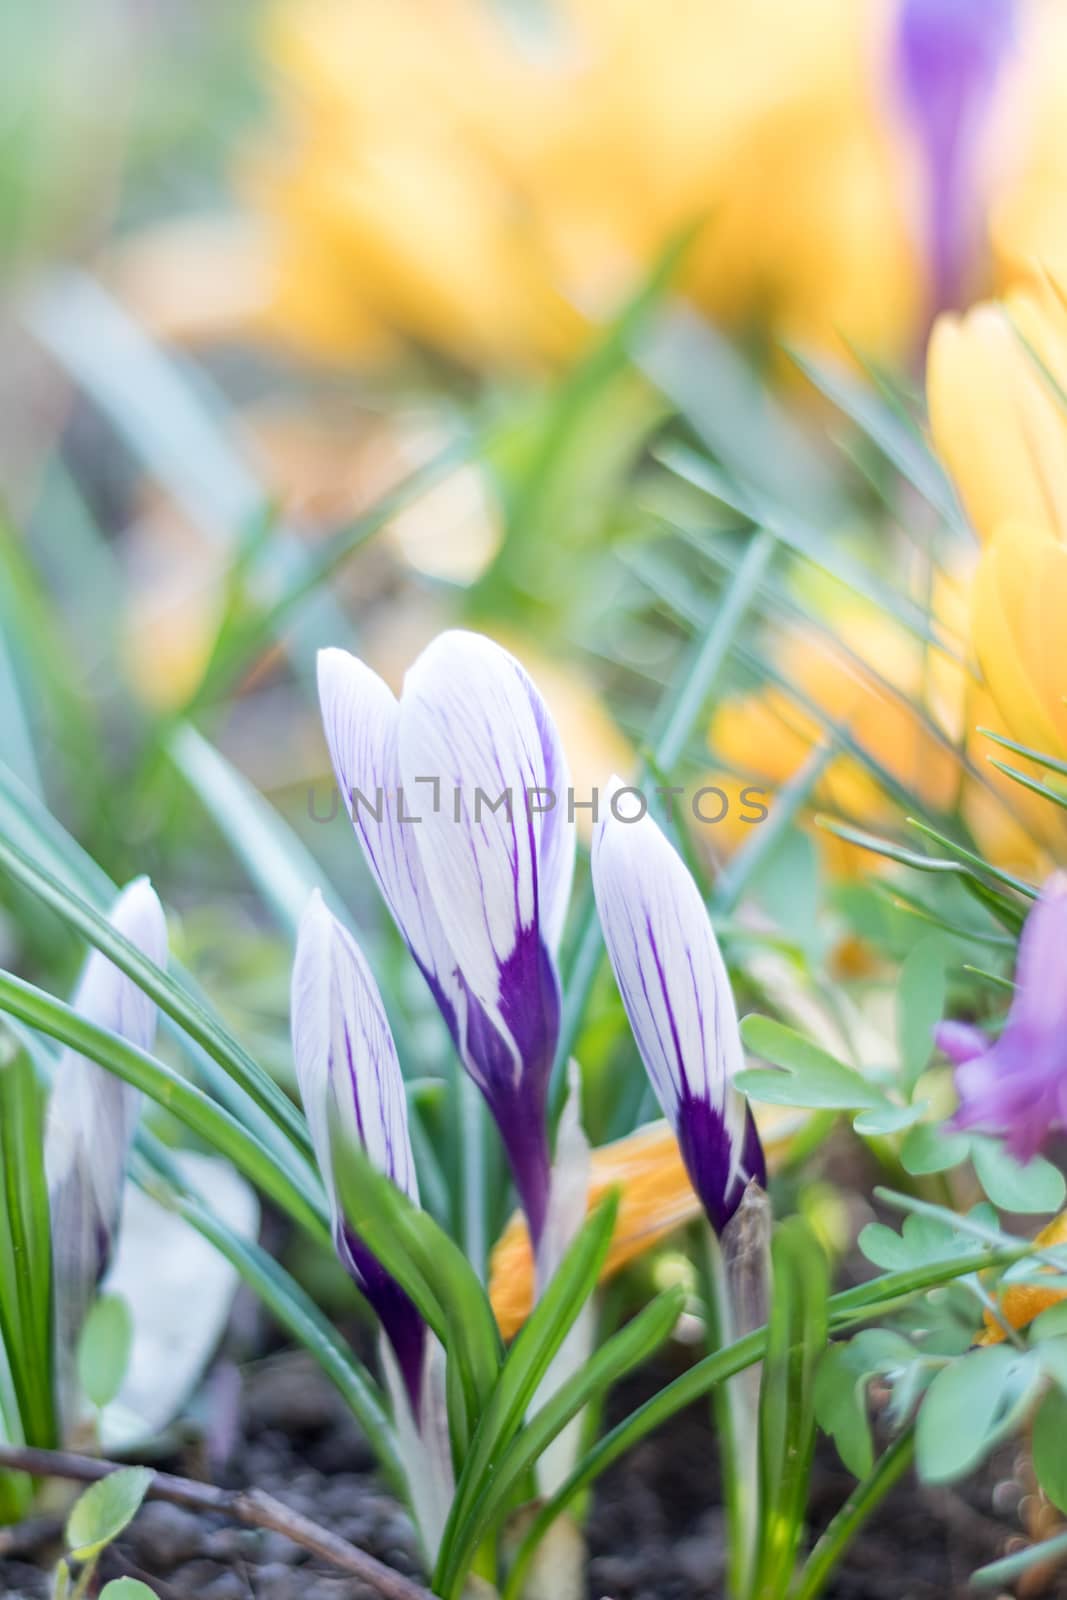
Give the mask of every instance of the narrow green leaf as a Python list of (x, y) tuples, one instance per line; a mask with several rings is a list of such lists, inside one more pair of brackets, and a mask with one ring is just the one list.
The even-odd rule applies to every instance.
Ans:
[[(394, 1485), (403, 1492), (407, 1483), (384, 1399), (377, 1382), (360, 1366), (350, 1347), (310, 1297), (279, 1263), (258, 1245), (237, 1235), (186, 1186), (177, 1187), (171, 1180), (172, 1164), (165, 1163), (167, 1170), (163, 1186), (155, 1175), (144, 1185), (161, 1202), (174, 1207), (229, 1260), (279, 1324), (288, 1334), (307, 1350), (350, 1407)], [(148, 1139), (154, 1173), (158, 1171), (154, 1141)]]
[(154, 1477), (153, 1470), (142, 1467), (125, 1467), (112, 1472), (92, 1485), (79, 1497), (71, 1511), (66, 1526), (66, 1538), (73, 1560), (83, 1563), (92, 1559), (127, 1527), (139, 1510)]
[(465, 1459), (441, 1545), (439, 1560), (442, 1571), (447, 1570), (455, 1542), (462, 1538), (467, 1521), (488, 1492), (500, 1458), (520, 1427), (552, 1360), (594, 1289), (611, 1241), (618, 1210), (617, 1195), (608, 1194), (582, 1226), (545, 1291), (512, 1346), (478, 1424)]
[(1067, 1450), (1064, 1445), (1067, 1438), (1067, 1395), (1059, 1388), (1052, 1388), (1045, 1397), (1034, 1421), (1032, 1435), (1032, 1459), (1038, 1481), (1047, 1496), (1059, 1510), (1067, 1512)]
[(211, 1013), (110, 924), (107, 918), (11, 843), (0, 837), (0, 865), (17, 881), (36, 894), (123, 971), (219, 1063), (280, 1128), (297, 1149), (310, 1156), (310, 1140), (305, 1122), (296, 1107), (262, 1068), (223, 1028)]
[(759, 1415), (761, 1512), (754, 1595), (770, 1600), (782, 1594), (792, 1571), (803, 1532), (816, 1430), (816, 1373), (827, 1344), (829, 1275), (825, 1255), (808, 1222), (797, 1216), (777, 1226), (772, 1241), (773, 1290), (767, 1342), (760, 1387)]
[[(466, 1570), (479, 1542), (517, 1485), (569, 1422), (620, 1378), (647, 1359), (670, 1336), (684, 1305), (685, 1295), (680, 1285), (658, 1296), (633, 1319), (598, 1348), (583, 1367), (566, 1381), (545, 1405), (534, 1414), (505, 1451), (492, 1481), (473, 1515), (440, 1592), (451, 1600), (456, 1600), (462, 1588)], [(509, 1597), (515, 1592), (513, 1569), (506, 1592)]]
[(0, 1027), (0, 1334), (6, 1354), (24, 1442), (46, 1448), (55, 1446), (57, 1431), (53, 1385), (52, 1296), (50, 1221), (43, 1152), (43, 1107), (34, 1069), (28, 1054), (17, 1048), (7, 1029)]
[(462, 1461), (499, 1375), (504, 1353), (498, 1328), (484, 1287), (454, 1241), (387, 1178), (375, 1168), (362, 1148), (348, 1144), (335, 1128), (333, 1136), (333, 1167), (340, 1203), (348, 1224), (390, 1275), (396, 1279), (445, 1348), (448, 1359), (449, 1411), (454, 1450)]
[[(644, 1438), (717, 1386), (761, 1359), (768, 1334), (765, 1327), (704, 1358), (621, 1421), (596, 1443), (539, 1513), (523, 1545), (524, 1556), (531, 1552), (540, 1536), (585, 1488)], [(830, 1330), (846, 1328), (884, 1312), (929, 1289), (994, 1265), (1006, 1265), (1032, 1254), (1032, 1246), (1022, 1244), (999, 1250), (984, 1248), (957, 1259), (886, 1274), (870, 1282), (831, 1296), (828, 1303)], [(521, 1592), (509, 1582), (508, 1600)]]
[(8, 972), (0, 971), (0, 1009), (66, 1044), (139, 1089), (166, 1108), (221, 1154), (229, 1157), (250, 1180), (315, 1237), (328, 1245), (330, 1238), (328, 1216), (319, 1195), (320, 1187), (310, 1170), (302, 1184), (228, 1112), (168, 1066), (128, 1042), (88, 1021), (71, 1007)]

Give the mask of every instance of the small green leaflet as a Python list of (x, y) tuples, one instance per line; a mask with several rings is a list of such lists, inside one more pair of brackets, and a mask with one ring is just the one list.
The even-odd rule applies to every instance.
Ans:
[(72, 1508), (66, 1527), (66, 1537), (73, 1559), (81, 1563), (91, 1560), (125, 1529), (139, 1510), (155, 1474), (150, 1469), (141, 1467), (127, 1467), (110, 1473), (85, 1491)]
[(976, 1468), (1001, 1435), (1011, 1429), (1029, 1402), (1035, 1385), (1041, 1381), (1040, 1364), (1031, 1353), (1019, 1351), (1009, 1344), (977, 1349), (945, 1366), (936, 1376), (920, 1408), (916, 1438), (918, 1470), (924, 1482), (941, 1483), (956, 1480)]
[(128, 1366), (133, 1333), (132, 1320), (127, 1302), (120, 1295), (104, 1294), (96, 1300), (89, 1313), (78, 1345), (77, 1358), (79, 1378), (83, 1391), (93, 1405), (102, 1408), (110, 1403), (118, 1393)]
[(897, 1034), (904, 1079), (913, 1085), (927, 1067), (934, 1049), (934, 1029), (944, 1015), (946, 990), (944, 941), (938, 935), (931, 935), (916, 942), (902, 965), (897, 996)]
[(826, 1109), (858, 1109), (879, 1110), (890, 1105), (885, 1096), (859, 1073), (784, 1025), (762, 1015), (750, 1015), (741, 1022), (742, 1037), (747, 1048), (781, 1070), (745, 1069), (734, 1079), (741, 1091), (767, 1103)]
[(1059, 1388), (1054, 1388), (1044, 1397), (1034, 1422), (1032, 1436), (1032, 1453), (1034, 1469), (1041, 1487), (1052, 1503), (1061, 1511), (1067, 1511), (1067, 1449), (1063, 1446), (1067, 1433), (1067, 1395)]
[(1026, 1164), (1018, 1163), (999, 1142), (984, 1136), (972, 1136), (971, 1152), (977, 1176), (990, 1200), (1002, 1210), (1019, 1213), (1054, 1213), (1063, 1206), (1067, 1188), (1063, 1175), (1043, 1157), (1035, 1156)]

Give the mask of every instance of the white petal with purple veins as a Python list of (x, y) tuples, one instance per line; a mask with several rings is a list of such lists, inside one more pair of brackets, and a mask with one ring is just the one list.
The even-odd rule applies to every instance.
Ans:
[[(596, 900), (608, 950), (641, 1052), (667, 1115), (686, 1094), (723, 1105), (727, 1083), (744, 1063), (731, 986), (705, 907), (692, 876), (655, 822), (647, 815), (636, 821), (619, 821), (609, 810), (598, 825), (593, 844), (593, 877)], [(615, 793), (618, 780), (613, 780), (608, 796)]]
[(455, 970), (455, 960), (435, 909), (416, 842), (417, 824), (401, 822), (398, 800), (401, 783), (398, 748), (401, 705), (383, 680), (361, 661), (344, 650), (333, 648), (318, 652), (318, 685), (324, 728), (336, 780), (366, 858), (398, 928), (443, 1007), (450, 1008), (449, 1025), (454, 1027), (465, 1011), (465, 998)]
[(620, 786), (616, 778), (608, 788), (609, 803), (594, 834), (592, 869), (595, 897), (608, 952), (635, 1038), (659, 1101), (674, 1126), (693, 1182), (717, 1228), (728, 1220), (750, 1176), (763, 1180), (762, 1153), (746, 1102), (731, 1084), (744, 1059), (731, 985), (705, 906), (690, 872), (654, 821), (646, 815), (630, 821), (636, 808), (618, 799), (618, 817), (609, 804)]
[(293, 973), (291, 1019), (295, 1069), (315, 1152), (336, 1216), (337, 1204), (331, 1158), (331, 1117), (336, 1113), (343, 1134), (363, 1146), (373, 1163), (415, 1202), (419, 1197), (408, 1129), (405, 1093), (400, 1066), (377, 986), (357, 943), (329, 910), (316, 890), (300, 923)]
[[(507, 1027), (500, 1013), (501, 971), (513, 957), (524, 934), (539, 938), (553, 956), (561, 933), (573, 873), (574, 827), (567, 815), (568, 770), (547, 708), (517, 660), (483, 636), (457, 631), (440, 635), (420, 656), (407, 675), (402, 698), (399, 747), (401, 777), (407, 791), (414, 792), (417, 778), (436, 775), (442, 784), (442, 805), (413, 828), (429, 885), (452, 950), (470, 990), (503, 1031)], [(556, 805), (542, 812), (527, 803), (534, 791), (556, 795)]]
[[(119, 1221), (129, 1152), (143, 1098), (140, 1093), (92, 1061), (67, 1048), (56, 1067), (49, 1101), (45, 1145), (55, 1276), (57, 1346), (65, 1411), (74, 1403), (72, 1368), (74, 1348), (98, 1282), (112, 1257)], [(99, 950), (92, 950), (71, 1004), (81, 1016), (150, 1052), (155, 1039), (156, 1004)], [(167, 936), (164, 910), (146, 877), (128, 884), (109, 913), (110, 923), (158, 967), (167, 966)]]

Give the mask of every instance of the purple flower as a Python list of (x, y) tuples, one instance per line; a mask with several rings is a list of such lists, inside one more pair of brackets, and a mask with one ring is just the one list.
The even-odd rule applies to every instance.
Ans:
[(976, 246), (981, 211), (978, 203), (980, 140), (990, 111), (999, 74), (1015, 38), (1016, 0), (900, 0), (896, 36), (896, 70), (901, 96), (916, 133), (922, 155), (932, 303), (931, 313), (956, 305), (964, 295)]
[(955, 1082), (961, 1103), (952, 1124), (959, 1129), (976, 1128), (1003, 1136), (1011, 1153), (1022, 1162), (1034, 1157), (1055, 1130), (1067, 1128), (1067, 874), (1057, 873), (1050, 878), (1026, 920), (1019, 944), (1016, 969), (1016, 988), (1006, 1023), (999, 1037), (991, 1043), (979, 1029), (956, 1022), (943, 1022), (936, 1031), (937, 1046), (956, 1064)]
[[(66, 1412), (74, 1400), (73, 1356), (87, 1311), (114, 1256), (129, 1154), (142, 1102), (141, 1093), (93, 1062), (67, 1048), (56, 1067), (48, 1108), (45, 1152), (54, 1270), (56, 1345)], [(71, 1003), (80, 1015), (147, 1051), (154, 1045), (157, 1005), (99, 950), (92, 950)], [(167, 935), (163, 908), (146, 877), (129, 883), (108, 914), (113, 926), (159, 967), (166, 967)]]
[(437, 637), (410, 668), (399, 701), (369, 667), (341, 650), (322, 651), (319, 660), (320, 702), (333, 766), (357, 835), (386, 902), (446, 1020), (464, 1065), (481, 1089), (499, 1128), (535, 1243), (541, 1238), (547, 1207), (550, 1167), (545, 1110), (547, 1086), (559, 1033), (560, 994), (556, 957), (569, 897), (574, 861), (574, 828), (568, 805), (568, 773), (556, 729), (541, 697), (518, 661), (485, 637), (454, 630)]
[(750, 1109), (731, 1081), (744, 1062), (732, 990), (707, 912), (693, 878), (658, 826), (647, 815), (636, 821), (621, 821), (614, 806), (599, 822), (593, 843), (592, 870), (596, 901), (607, 948), (633, 1032), (657, 1097), (674, 1129), (694, 1187), (716, 1231), (721, 1233), (737, 1209), (750, 1179), (766, 1185), (763, 1151)]
[(292, 979), (291, 1026), (296, 1075), (314, 1149), (331, 1205), (334, 1238), (339, 1257), (375, 1311), (392, 1346), (416, 1418), (419, 1414), (427, 1329), (411, 1301), (348, 1225), (340, 1207), (333, 1169), (331, 1130), (335, 1118), (342, 1135), (363, 1147), (373, 1164), (417, 1205), (418, 1189), (408, 1129), (405, 1092), (399, 1061), (376, 983), (356, 942), (329, 911), (316, 890), (300, 922)]

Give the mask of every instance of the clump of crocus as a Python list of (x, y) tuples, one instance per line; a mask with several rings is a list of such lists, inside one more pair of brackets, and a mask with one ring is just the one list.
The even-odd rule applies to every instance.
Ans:
[(345, 652), (331, 648), (319, 654), (319, 687), (324, 726), (335, 773), (355, 830), (380, 890), (450, 1029), (462, 1062), (483, 1093), (499, 1129), (534, 1240), (539, 1244), (548, 1212), (550, 1165), (545, 1098), (559, 1033), (560, 990), (556, 959), (571, 888), (575, 843), (567, 765), (552, 718), (532, 681), (513, 656), (483, 636), (455, 630), (438, 636), (409, 669), (399, 701), (371, 668)]
[(952, 1021), (941, 1023), (936, 1034), (938, 1046), (956, 1065), (955, 1081), (961, 1105), (952, 1121), (960, 1129), (980, 1129), (1003, 1137), (1011, 1154), (1024, 1163), (1040, 1151), (1054, 1133), (1067, 1127), (1067, 873), (1058, 872), (1050, 878), (1026, 920), (1019, 943), (1015, 979), (1016, 988), (1005, 1026), (997, 1039), (991, 1042), (978, 1027)]
[[(45, 1150), (54, 1268), (54, 1321), (62, 1403), (68, 1422), (74, 1401), (73, 1357), (86, 1314), (114, 1255), (129, 1154), (142, 1101), (141, 1093), (85, 1057), (67, 1048), (56, 1069), (48, 1110)], [(143, 1050), (152, 1050), (158, 1013), (155, 1003), (99, 950), (92, 951), (72, 1001), (75, 1011), (96, 1025), (117, 1034)], [(127, 885), (109, 913), (113, 926), (159, 967), (167, 965), (167, 933), (163, 909), (147, 878), (140, 878)]]
[(330, 1204), (335, 1245), (340, 1258), (380, 1320), (383, 1333), (382, 1362), (392, 1397), (399, 1445), (406, 1459), (414, 1509), (429, 1556), (434, 1557), (454, 1488), (439, 1348), (412, 1302), (346, 1221), (338, 1195), (333, 1153), (335, 1132), (346, 1143), (361, 1146), (374, 1165), (417, 1205), (419, 1193), (408, 1128), (407, 1105), (400, 1065), (377, 985), (357, 943), (330, 911), (316, 890), (301, 920), (292, 978), (291, 1023), (295, 1068), (311, 1138)]
[(660, 1104), (675, 1131), (690, 1179), (716, 1232), (721, 1234), (736, 1213), (749, 1184), (766, 1185), (765, 1157), (751, 1111), (732, 1079), (745, 1063), (730, 982), (704, 903), (690, 872), (654, 821), (645, 813), (628, 821), (621, 791), (613, 784), (611, 804), (601, 819), (593, 843), (592, 870), (596, 901), (607, 948), (636, 1042)]

